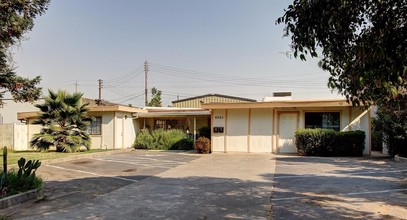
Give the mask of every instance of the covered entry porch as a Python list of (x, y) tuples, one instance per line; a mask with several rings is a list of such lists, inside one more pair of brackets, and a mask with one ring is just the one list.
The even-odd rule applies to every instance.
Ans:
[(210, 111), (208, 110), (197, 108), (179, 108), (169, 107), (165, 108), (161, 107), (146, 107), (147, 113), (137, 113), (133, 115), (139, 122), (139, 129), (147, 129), (151, 130), (160, 129), (178, 129), (190, 134), (195, 138), (201, 128), (206, 127), (210, 127), (211, 124), (210, 119)]

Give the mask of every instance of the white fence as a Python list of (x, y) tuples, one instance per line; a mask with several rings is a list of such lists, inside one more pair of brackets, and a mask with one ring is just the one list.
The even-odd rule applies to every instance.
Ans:
[(37, 125), (14, 124), (3, 124), (1, 125), (0, 126), (0, 148), (4, 147), (5, 146), (13, 150), (19, 151), (28, 150), (32, 150), (29, 146), (29, 142), (31, 139), (33, 134), (40, 132), (41, 126)]

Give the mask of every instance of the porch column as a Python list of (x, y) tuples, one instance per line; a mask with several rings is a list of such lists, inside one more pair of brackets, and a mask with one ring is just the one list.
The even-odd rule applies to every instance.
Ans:
[(193, 140), (195, 144), (196, 138), (196, 117), (194, 117), (194, 133)]

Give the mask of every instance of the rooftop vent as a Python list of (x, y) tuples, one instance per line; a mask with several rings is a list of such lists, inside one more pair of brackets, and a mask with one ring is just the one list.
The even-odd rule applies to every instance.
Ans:
[(291, 97), (292, 95), (292, 93), (290, 92), (274, 92), (273, 95), (273, 97), (287, 97), (287, 96)]
[(292, 100), (292, 92), (274, 92), (272, 97), (267, 97), (263, 98), (262, 102), (263, 101), (264, 102), (279, 101), (283, 101)]

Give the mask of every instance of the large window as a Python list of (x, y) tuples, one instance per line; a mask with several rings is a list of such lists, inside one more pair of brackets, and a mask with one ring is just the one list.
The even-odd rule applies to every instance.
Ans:
[(101, 135), (101, 131), (102, 119), (101, 117), (95, 117), (94, 120), (93, 119), (90, 125), (89, 124), (88, 130), (87, 130), (90, 135)]
[(305, 128), (318, 128), (331, 129), (339, 131), (340, 129), (340, 113), (338, 112), (306, 112), (305, 115)]

